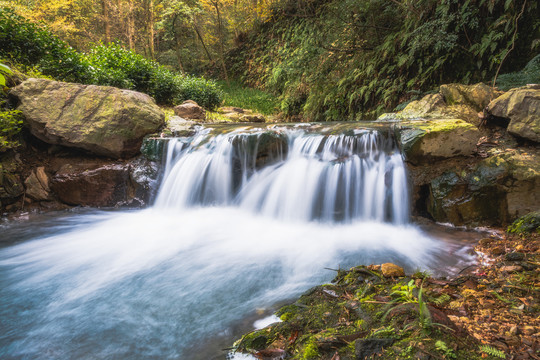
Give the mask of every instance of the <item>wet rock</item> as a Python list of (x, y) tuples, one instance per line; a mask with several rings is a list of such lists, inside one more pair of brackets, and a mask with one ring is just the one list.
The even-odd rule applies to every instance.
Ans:
[(379, 353), (386, 347), (390, 346), (394, 343), (395, 339), (389, 339), (385, 338), (381, 339), (375, 338), (370, 339), (360, 339), (355, 341), (355, 354), (357, 360), (361, 360), (370, 359), (374, 355)]
[(125, 164), (112, 164), (89, 170), (81, 170), (74, 167), (66, 166), (53, 177), (51, 186), (52, 190), (61, 201), (67, 204), (72, 205), (103, 207), (114, 207), (129, 201), (129, 187), (130, 181), (129, 166)]
[(29, 79), (12, 89), (10, 94), (18, 99), (19, 103), (18, 109), (22, 111), (25, 118), (25, 124), (33, 135), (47, 143), (83, 149), (98, 155), (116, 158), (127, 158), (138, 154), (144, 136), (156, 132), (164, 123), (164, 114), (151, 97), (138, 92), (110, 87), (59, 82), (46, 79)]
[(181, 104), (174, 107), (174, 111), (175, 115), (185, 119), (192, 120), (200, 120), (204, 121), (206, 118), (206, 111), (194, 101), (188, 100)]
[(171, 135), (176, 137), (181, 136), (190, 136), (195, 134), (194, 126), (196, 126), (197, 122), (185, 119), (178, 116), (173, 116), (168, 119), (167, 124), (167, 130), (169, 130)]
[(141, 157), (130, 162), (129, 166), (130, 170), (130, 182), (131, 186), (129, 189), (128, 197), (127, 201), (142, 206), (150, 205), (153, 201), (157, 193), (159, 187), (160, 173), (161, 168), (158, 162), (151, 161), (143, 157)]
[(0, 163), (0, 206), (4, 206), (15, 203), (19, 197), (23, 195), (25, 190), (19, 176), (16, 171), (17, 166), (13, 158), (9, 158)]
[(511, 119), (508, 128), (508, 132), (513, 135), (536, 142), (540, 142), (540, 89), (531, 86), (513, 89), (492, 101), (487, 108), (488, 113), (495, 117)]
[(512, 252), (505, 255), (505, 260), (508, 261), (523, 261), (525, 257), (525, 254), (520, 252)]
[(498, 225), (507, 223), (520, 216), (528, 213), (540, 207), (540, 194), (537, 190), (540, 186), (540, 153), (532, 150), (528, 153), (516, 151), (504, 153), (485, 159), (469, 170), (451, 170), (432, 180), (429, 186), (428, 211), (435, 220), (441, 222), (448, 222), (458, 225)]
[(381, 265), (381, 270), (383, 274), (383, 276), (388, 277), (400, 277), (405, 276), (404, 269), (401, 267), (392, 263), (386, 263)]
[(25, 181), (26, 191), (26, 195), (34, 200), (39, 201), (50, 200), (50, 195), (49, 180), (47, 175), (44, 170), (44, 167), (38, 167), (37, 169), (33, 170)]
[(478, 139), (480, 138), (480, 133), (476, 127), (462, 120), (456, 119), (449, 119), (445, 120), (419, 121), (402, 122), (395, 126), (395, 132), (398, 143), (404, 154), (407, 161), (413, 164), (421, 164), (431, 162), (435, 160), (451, 158), (459, 156), (469, 156), (476, 152)]

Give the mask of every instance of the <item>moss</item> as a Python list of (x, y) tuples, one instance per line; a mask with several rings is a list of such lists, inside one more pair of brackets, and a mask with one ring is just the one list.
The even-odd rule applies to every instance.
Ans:
[(316, 359), (320, 358), (319, 350), (316, 342), (314, 338), (311, 338), (306, 344), (303, 350), (303, 353), (301, 359), (306, 360), (312, 359)]
[(540, 233), (540, 211), (536, 211), (528, 214), (521, 217), (516, 220), (508, 227), (507, 232), (515, 234), (525, 234), (535, 232)]

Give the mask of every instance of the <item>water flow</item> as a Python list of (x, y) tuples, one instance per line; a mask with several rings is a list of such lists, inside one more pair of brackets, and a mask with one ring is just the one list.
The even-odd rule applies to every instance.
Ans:
[(405, 174), (400, 155), (393, 149), (392, 141), (372, 131), (362, 131), (353, 135), (321, 135), (277, 129), (273, 132), (235, 132), (211, 137), (205, 129), (190, 140), (172, 140), (168, 149), (165, 179), (154, 208), (140, 211), (61, 214), (56, 218), (46, 218), (46, 232), (39, 221), (8, 225), (0, 229), (0, 359), (223, 359), (226, 355), (217, 349), (209, 354), (190, 351), (195, 348), (209, 348), (216, 336), (227, 334), (246, 314), (296, 296), (310, 287), (330, 279), (334, 274), (323, 268), (344, 268), (364, 263), (396, 262), (410, 270), (441, 266), (439, 254), (445, 254), (447, 247), (406, 223), (408, 210)]
[[(177, 161), (168, 172), (156, 203), (156, 208), (182, 208), (213, 205), (232, 205), (271, 217), (288, 221), (309, 221), (316, 220), (329, 223), (362, 220), (388, 221), (397, 224), (407, 223), (409, 208), (406, 176), (403, 160), (392, 141), (375, 131), (369, 130), (361, 131), (354, 135), (329, 135), (311, 134), (298, 130), (278, 130), (273, 134), (259, 131), (252, 134), (237, 131), (212, 137), (204, 132), (194, 137), (192, 144), (187, 144), (182, 140), (170, 141), (168, 157)], [(271, 156), (274, 163), (259, 169), (257, 161), (260, 156)], [(288, 155), (284, 155), (284, 148), (288, 149)]]

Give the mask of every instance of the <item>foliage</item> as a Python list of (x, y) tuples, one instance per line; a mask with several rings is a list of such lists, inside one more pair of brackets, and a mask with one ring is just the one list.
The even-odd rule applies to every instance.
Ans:
[(493, 347), (488, 345), (480, 345), (479, 348), (482, 352), (497, 358), (505, 359), (506, 357), (505, 353), (504, 352)]
[(5, 152), (5, 151), (19, 146), (19, 142), (16, 139), (16, 135), (21, 131), (23, 122), (22, 119), (22, 113), (17, 110), (0, 110), (0, 152)]
[(497, 79), (496, 85), (502, 90), (506, 91), (512, 88), (524, 86), (528, 84), (536, 84), (540, 83), (540, 53), (536, 56), (527, 63), (527, 64), (521, 71), (512, 73), (504, 74), (500, 75)]
[(253, 110), (266, 115), (271, 115), (275, 113), (278, 108), (279, 104), (277, 100), (277, 97), (267, 92), (257, 89), (246, 87), (238, 82), (230, 82), (220, 81), (219, 84), (223, 90), (224, 106), (230, 106)]
[[(229, 55), (230, 68), (248, 83), (280, 94), (280, 108), (287, 116), (299, 113), (312, 120), (349, 120), (375, 117), (382, 112), (387, 111), (418, 93), (427, 91), (442, 83), (487, 81), (494, 75), (503, 57), (508, 53), (502, 71), (520, 67), (535, 55), (530, 47), (539, 36), (538, 6), (536, 2), (497, 0), (468, 0), (464, 2), (455, 0), (367, 1), (339, 0), (282, 0), (274, 6), (269, 20), (259, 25)], [(516, 23), (519, 29), (514, 51), (509, 53)], [(515, 21), (525, 3), (524, 13), (519, 22)]]
[(540, 233), (540, 211), (536, 211), (525, 215), (521, 217), (516, 220), (509, 226), (507, 230), (509, 233), (518, 234), (522, 235), (527, 233), (536, 232)]
[(191, 99), (212, 110), (221, 103), (222, 95), (221, 91), (215, 82), (201, 78), (189, 76), (180, 76), (153, 61), (149, 60), (143, 56), (125, 48), (118, 43), (110, 43), (106, 45), (100, 43), (91, 48), (87, 54), (79, 53), (42, 26), (32, 23), (8, 9), (0, 9), (0, 54), (14, 62), (21, 64), (28, 70), (32, 69), (60, 80), (81, 83), (113, 86), (140, 91), (153, 96), (158, 103), (173, 105)]
[(435, 347), (439, 352), (443, 354), (446, 359), (456, 359), (456, 355), (452, 349), (448, 348), (447, 344), (443, 341), (438, 339), (435, 343)]

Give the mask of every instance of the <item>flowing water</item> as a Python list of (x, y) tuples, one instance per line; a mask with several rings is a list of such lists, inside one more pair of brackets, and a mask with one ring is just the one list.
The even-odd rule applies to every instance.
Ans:
[(0, 228), (0, 359), (225, 359), (225, 353), (211, 345), (220, 338), (230, 340), (234, 328), (249, 314), (296, 296), (310, 287), (330, 279), (333, 274), (324, 268), (343, 268), (364, 263), (396, 262), (410, 270), (458, 267), (470, 259), (458, 250), (460, 246), (431, 236), (408, 222), (409, 208), (406, 173), (402, 159), (391, 138), (373, 130), (360, 130), (348, 135), (325, 135), (276, 128), (272, 132), (239, 130), (215, 136), (203, 129), (193, 137), (169, 141), (163, 182), (154, 206), (144, 211), (103, 211), (91, 210), (36, 216), (30, 221), (4, 223)]

